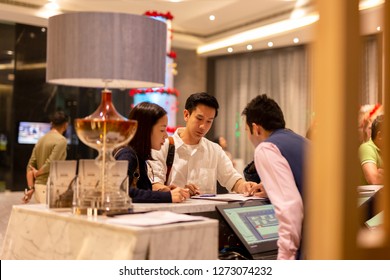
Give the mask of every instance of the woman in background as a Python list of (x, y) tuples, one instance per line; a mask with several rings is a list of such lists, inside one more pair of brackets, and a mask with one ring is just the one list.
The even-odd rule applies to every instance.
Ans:
[(190, 196), (187, 189), (177, 188), (171, 189), (167, 188), (168, 191), (153, 191), (151, 182), (149, 176), (153, 177), (153, 169), (149, 168), (150, 174), (148, 174), (148, 160), (153, 160), (151, 153), (151, 149), (160, 150), (165, 141), (168, 136), (166, 130), (168, 120), (167, 113), (162, 107), (156, 104), (147, 102), (142, 102), (135, 106), (131, 111), (129, 115), (129, 119), (138, 121), (138, 127), (136, 133), (127, 146), (118, 149), (114, 151), (114, 157), (118, 160), (125, 160), (129, 161), (128, 170), (129, 181), (131, 185), (129, 189), (129, 194), (133, 202), (138, 203), (151, 203), (182, 202)]

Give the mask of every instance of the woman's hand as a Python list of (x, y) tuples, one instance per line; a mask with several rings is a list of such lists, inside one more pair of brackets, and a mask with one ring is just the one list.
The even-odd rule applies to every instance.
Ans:
[(171, 192), (172, 200), (173, 203), (180, 203), (184, 201), (191, 196), (188, 191), (188, 190), (177, 187), (176, 188), (170, 191)]

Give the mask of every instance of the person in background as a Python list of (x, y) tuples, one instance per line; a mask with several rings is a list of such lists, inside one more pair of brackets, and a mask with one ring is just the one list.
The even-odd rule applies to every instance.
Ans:
[(233, 163), (234, 166), (234, 164), (233, 157), (231, 153), (229, 152), (227, 148), (228, 148), (227, 141), (224, 136), (219, 136), (215, 138), (213, 142), (219, 144), (222, 148), (228, 157)]
[(255, 147), (254, 158), (255, 166), (270, 201), (274, 206), (276, 215), (279, 221), (279, 225), (278, 254), (277, 258), (284, 260), (298, 258), (301, 244), (302, 228), (304, 216), (304, 208), (302, 196), (304, 187), (304, 161), (308, 140), (290, 130), (285, 128), (285, 122), (283, 113), (279, 106), (274, 100), (264, 94), (256, 97), (249, 102), (241, 114), (246, 117), (246, 131), (249, 139)]
[(358, 120), (359, 144), (363, 143), (371, 139), (371, 126), (376, 117), (383, 114), (383, 106), (380, 104), (365, 104), (367, 105), (362, 105), (359, 111)]
[(364, 177), (364, 185), (370, 184), (369, 185), (383, 184), (384, 175), (383, 162), (381, 156), (381, 150), (384, 144), (384, 136), (383, 127), (384, 115), (379, 115), (373, 122), (371, 126), (371, 138), (359, 146), (359, 157)]
[(166, 161), (168, 152), (169, 142), (170, 141), (166, 140), (160, 151), (153, 151), (153, 156), (157, 161), (150, 161), (155, 174), (153, 183), (155, 188), (164, 188), (167, 186), (178, 186), (188, 188), (191, 195), (216, 192), (216, 187), (217, 181), (230, 191), (250, 195), (253, 186), (258, 184), (251, 182), (246, 182), (233, 166), (232, 162), (225, 153), (221, 146), (205, 138), (212, 125), (215, 118), (217, 117), (219, 105), (215, 97), (205, 92), (191, 94), (186, 100), (184, 113), (185, 127), (177, 129), (173, 135), (174, 143), (174, 159), (170, 174), (167, 179), (167, 166)]
[(23, 199), (23, 203), (28, 203), (34, 193), (35, 202), (46, 204), (46, 186), (49, 175), (50, 167), (50, 162), (58, 160), (65, 160), (67, 155), (67, 140), (63, 135), (67, 129), (69, 121), (69, 117), (62, 111), (56, 111), (51, 117), (51, 130), (39, 139), (35, 145), (28, 163), (26, 173), (28, 188)]
[[(166, 131), (168, 119), (167, 113), (163, 108), (156, 104), (147, 102), (142, 102), (135, 106), (129, 113), (129, 119), (138, 121), (138, 125), (137, 130), (134, 136), (127, 146), (117, 149), (113, 152), (116, 160), (126, 160), (129, 162), (128, 169), (129, 182), (135, 182), (135, 186), (130, 186), (129, 190), (129, 194), (134, 203), (155, 203), (182, 202), (189, 197), (188, 191), (180, 188), (175, 188), (162, 191), (153, 191), (151, 182), (148, 173), (148, 160), (153, 161), (151, 153), (151, 149), (159, 150), (168, 136)], [(149, 169), (151, 179), (153, 179), (153, 170)]]

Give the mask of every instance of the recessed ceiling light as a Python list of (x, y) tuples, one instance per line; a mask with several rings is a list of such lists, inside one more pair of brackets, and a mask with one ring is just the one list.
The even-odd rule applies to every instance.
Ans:
[(293, 40), (293, 41), (295, 44), (299, 42), (299, 38), (295, 37)]
[(214, 21), (215, 20), (215, 16), (214, 15), (210, 15), (209, 17), (210, 21)]
[(51, 10), (59, 10), (60, 8), (58, 4), (55, 0), (49, 0), (44, 6), (46, 9)]
[(382, 0), (361, 0), (359, 4), (359, 10), (363, 10), (371, 8), (377, 6), (381, 5), (386, 1)]
[(273, 42), (269, 41), (271, 42), (268, 42), (267, 46), (268, 44), (268, 47), (273, 47), (274, 43), (273, 45)]
[(381, 29), (381, 27), (379, 26), (375, 29), (378, 31), (382, 30)]
[(215, 50), (222, 49), (239, 44), (243, 44), (248, 41), (263, 39), (269, 36), (273, 36), (279, 34), (309, 25), (319, 20), (319, 15), (316, 13), (306, 16), (306, 17), (294, 20), (285, 20), (274, 23), (256, 28), (246, 31), (224, 38), (220, 40), (214, 41), (204, 45), (199, 46), (197, 49), (197, 54), (204, 54)]
[(233, 51), (233, 48), (231, 47), (230, 47), (226, 50), (230, 53), (234, 52)]
[(252, 50), (253, 48), (253, 46), (249, 44), (249, 46), (248, 44), (246, 48), (248, 49), (246, 50)]

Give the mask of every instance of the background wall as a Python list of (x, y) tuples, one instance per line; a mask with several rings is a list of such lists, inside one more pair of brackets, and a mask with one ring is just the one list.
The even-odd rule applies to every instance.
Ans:
[(178, 90), (180, 94), (178, 100), (177, 126), (185, 126), (185, 123), (183, 119), (183, 113), (185, 102), (189, 95), (197, 92), (206, 91), (207, 73), (207, 59), (198, 56), (195, 50), (175, 49), (177, 56), (176, 60), (177, 64), (178, 75), (174, 76), (174, 87)]

